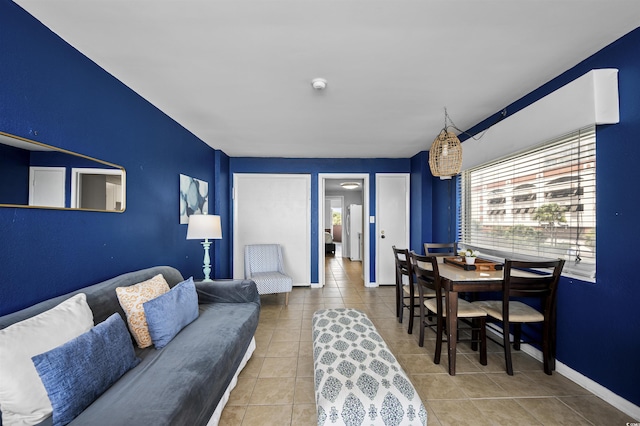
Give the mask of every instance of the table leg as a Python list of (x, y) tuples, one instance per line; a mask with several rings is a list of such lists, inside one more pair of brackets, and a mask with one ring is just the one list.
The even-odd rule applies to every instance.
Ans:
[(449, 374), (453, 376), (456, 370), (456, 356), (457, 334), (457, 322), (458, 300), (458, 292), (448, 291), (445, 294), (445, 298), (447, 313), (446, 321), (447, 327), (448, 358), (449, 366)]

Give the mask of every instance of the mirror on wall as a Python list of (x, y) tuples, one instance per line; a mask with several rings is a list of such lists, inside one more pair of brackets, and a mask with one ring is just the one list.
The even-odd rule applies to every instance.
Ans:
[(1, 132), (0, 134), (0, 207), (12, 207), (66, 209), (114, 212), (121, 212), (125, 211), (126, 189), (126, 175), (123, 167), (107, 162), (38, 142)]

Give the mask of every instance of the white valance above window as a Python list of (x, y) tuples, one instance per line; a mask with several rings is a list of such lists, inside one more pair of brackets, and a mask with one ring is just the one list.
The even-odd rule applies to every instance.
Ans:
[(487, 130), (480, 140), (468, 139), (462, 143), (463, 156), (462, 171), (521, 151), (570, 132), (595, 124), (614, 124), (619, 122), (618, 69), (597, 69), (589, 72), (523, 109), (506, 118)]

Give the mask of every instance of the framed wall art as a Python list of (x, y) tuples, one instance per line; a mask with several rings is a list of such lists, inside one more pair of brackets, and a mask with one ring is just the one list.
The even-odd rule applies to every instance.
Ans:
[(193, 214), (208, 214), (208, 200), (209, 194), (207, 182), (186, 175), (180, 174), (180, 224), (188, 224), (188, 217)]

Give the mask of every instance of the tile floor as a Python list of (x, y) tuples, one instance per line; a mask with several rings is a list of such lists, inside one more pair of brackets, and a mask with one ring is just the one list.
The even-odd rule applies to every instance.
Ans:
[(540, 362), (523, 353), (514, 353), (514, 377), (504, 373), (504, 361), (501, 347), (490, 342), (487, 367), (480, 365), (476, 354), (464, 343), (458, 344), (457, 375), (452, 377), (447, 374), (446, 348), (440, 365), (433, 364), (434, 333), (427, 329), (424, 348), (417, 345), (418, 330), (411, 335), (407, 333), (406, 323), (400, 324), (396, 321), (394, 287), (388, 286), (368, 289), (363, 286), (361, 263), (327, 255), (326, 274), (327, 283), (323, 289), (294, 288), (290, 296), (289, 306), (285, 308), (283, 295), (262, 296), (262, 310), (256, 335), (257, 349), (241, 374), (221, 417), (220, 425), (276, 425), (316, 425), (311, 329), (311, 319), (316, 309), (346, 307), (358, 308), (369, 316), (420, 394), (427, 409), (428, 425), (623, 425), (634, 420), (559, 374), (545, 375)]

